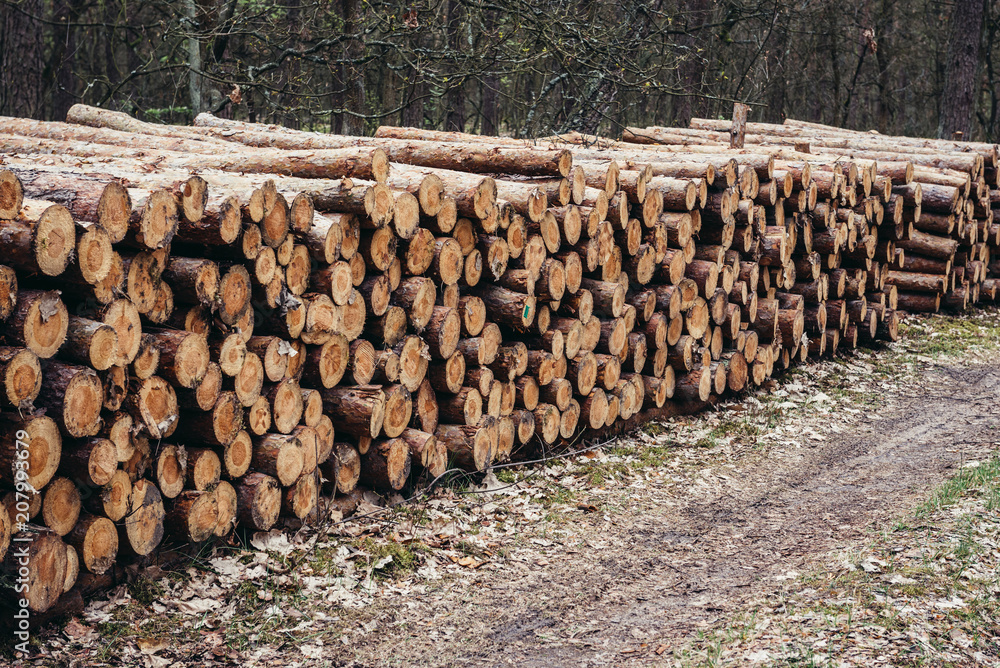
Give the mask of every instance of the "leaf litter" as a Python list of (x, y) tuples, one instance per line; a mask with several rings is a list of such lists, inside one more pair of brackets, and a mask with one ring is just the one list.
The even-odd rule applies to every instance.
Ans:
[[(358, 513), (369, 517), (333, 525), (328, 531), (262, 532), (247, 537), (247, 545), (216, 545), (188, 569), (137, 579), (89, 602), (83, 615), (36, 635), (38, 653), (27, 665), (51, 665), (73, 659), (77, 665), (219, 666), (424, 665), (604, 665), (633, 662), (661, 665), (764, 665), (800, 662), (836, 666), (930, 661), (997, 665), (997, 609), (1000, 521), (987, 489), (968, 488), (957, 502), (904, 522), (934, 483), (992, 458), (992, 443), (959, 443), (960, 428), (948, 428), (947, 460), (914, 458), (916, 466), (933, 462), (933, 472), (890, 469), (905, 481), (862, 491), (883, 501), (846, 509), (820, 502), (864, 481), (884, 453), (869, 454), (856, 434), (882, 436), (891, 428), (902, 429), (926, 403), (983, 373), (980, 364), (998, 359), (997, 313), (989, 312), (961, 357), (925, 350), (911, 340), (848, 358), (809, 364), (768, 383), (765, 392), (739, 397), (702, 413), (653, 424), (607, 445), (568, 459), (488, 474), (464, 487), (447, 487), (416, 503), (387, 508), (397, 500), (366, 494)], [(908, 321), (905, 326), (924, 330), (941, 324), (936, 318)], [(973, 396), (974, 415), (988, 403)], [(796, 484), (816, 489), (793, 495)]]

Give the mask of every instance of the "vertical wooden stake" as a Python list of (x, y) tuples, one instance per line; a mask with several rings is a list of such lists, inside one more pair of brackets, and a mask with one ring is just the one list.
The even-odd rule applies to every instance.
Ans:
[(741, 103), (734, 103), (732, 122), (730, 133), (730, 147), (741, 149), (744, 147), (744, 142), (746, 130), (747, 114), (749, 110), (749, 106)]

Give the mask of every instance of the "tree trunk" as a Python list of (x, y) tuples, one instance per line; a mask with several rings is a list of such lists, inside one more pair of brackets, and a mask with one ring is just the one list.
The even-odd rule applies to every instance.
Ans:
[(960, 138), (969, 139), (973, 115), (975, 111), (975, 98), (979, 71), (979, 56), (985, 4), (983, 0), (958, 0), (953, 4), (949, 32), (947, 62), (944, 78), (945, 84), (941, 99), (941, 110), (937, 135), (940, 139), (951, 138), (961, 132)]
[(0, 115), (40, 118), (42, 114), (44, 56), (45, 44), (42, 33), (44, 12), (44, 3), (40, 0), (29, 0), (18, 4), (16, 8), (9, 7), (0, 18)]

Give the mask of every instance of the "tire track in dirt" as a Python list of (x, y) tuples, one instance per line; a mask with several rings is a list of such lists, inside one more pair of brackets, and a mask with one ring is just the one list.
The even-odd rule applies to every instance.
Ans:
[[(744, 466), (709, 499), (690, 494), (674, 499), (675, 504), (616, 524), (613, 530), (628, 541), (629, 549), (607, 555), (584, 548), (567, 567), (545, 571), (527, 569), (523, 576), (503, 572), (462, 611), (469, 629), (482, 630), (480, 649), (444, 662), (450, 665), (585, 666), (658, 659), (649, 651), (661, 644), (676, 645), (709, 625), (737, 612), (780, 585), (776, 577), (803, 567), (829, 551), (860, 542), (871, 528), (904, 515), (966, 460), (988, 457), (1000, 382), (1000, 371), (992, 367), (929, 367), (913, 395), (889, 392), (896, 406), (878, 419), (863, 418), (851, 433), (832, 436), (811, 448), (773, 450)], [(646, 653), (622, 655), (621, 650), (647, 643)]]

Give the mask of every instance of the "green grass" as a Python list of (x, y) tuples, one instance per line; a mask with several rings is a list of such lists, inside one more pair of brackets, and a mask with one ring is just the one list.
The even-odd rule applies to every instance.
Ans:
[(146, 577), (142, 576), (126, 585), (131, 596), (139, 603), (145, 605), (149, 605), (162, 596), (164, 592), (164, 588), (161, 584)]
[(960, 473), (938, 487), (927, 500), (920, 505), (915, 512), (915, 517), (921, 518), (940, 510), (953, 504), (965, 494), (972, 493), (984, 496), (988, 510), (995, 510), (1000, 508), (1000, 456), (994, 456), (990, 460), (971, 467), (963, 468)]
[(514, 468), (510, 468), (495, 469), (495, 475), (498, 481), (505, 484), (512, 484), (518, 481), (519, 478), (518, 473)]
[[(422, 543), (418, 541), (413, 541), (407, 544), (398, 543), (393, 541), (381, 541), (368, 537), (354, 542), (354, 546), (366, 554), (366, 567), (375, 568), (374, 576), (384, 578), (398, 578), (412, 573), (418, 566), (418, 551), (425, 551), (429, 549)], [(391, 561), (383, 563), (387, 557), (391, 557)]]
[(944, 315), (931, 315), (917, 319), (907, 319), (900, 325), (900, 335), (907, 349), (911, 352), (936, 358), (957, 357), (967, 356), (970, 351), (975, 351), (990, 347), (995, 348), (1000, 341), (1000, 329), (994, 323), (998, 310), (994, 308), (986, 308), (975, 314), (959, 317)]

